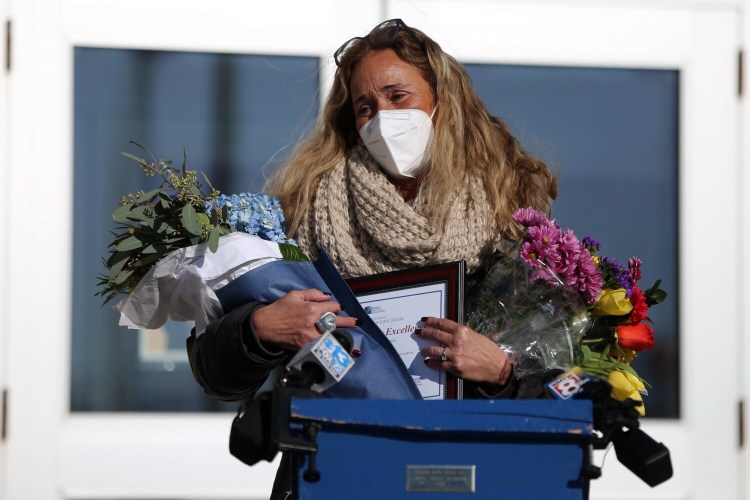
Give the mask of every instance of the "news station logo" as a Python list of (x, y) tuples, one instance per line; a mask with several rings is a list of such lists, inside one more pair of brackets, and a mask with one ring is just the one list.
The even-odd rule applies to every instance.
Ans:
[(353, 361), (351, 357), (342, 346), (331, 338), (326, 338), (323, 343), (319, 343), (313, 351), (315, 355), (334, 377), (339, 381), (350, 367)]
[(547, 387), (550, 393), (556, 398), (565, 400), (570, 398), (582, 390), (583, 385), (590, 380), (589, 376), (585, 375), (578, 371), (567, 371), (559, 377), (548, 384)]

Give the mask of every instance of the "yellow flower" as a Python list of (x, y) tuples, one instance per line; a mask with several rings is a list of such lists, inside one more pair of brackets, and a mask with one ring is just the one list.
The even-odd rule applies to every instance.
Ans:
[(614, 399), (622, 401), (629, 398), (642, 403), (641, 405), (635, 408), (641, 416), (645, 416), (645, 409), (640, 391), (645, 391), (645, 387), (640, 379), (628, 372), (620, 370), (613, 370), (608, 377), (608, 381), (612, 387), (612, 391), (611, 395)]
[(608, 315), (621, 316), (628, 314), (632, 311), (633, 306), (628, 297), (624, 288), (608, 289), (602, 291), (593, 309), (594, 313), (599, 316), (604, 316)]

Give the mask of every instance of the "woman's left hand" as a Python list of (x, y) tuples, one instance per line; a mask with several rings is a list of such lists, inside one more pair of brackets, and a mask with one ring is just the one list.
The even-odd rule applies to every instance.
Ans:
[[(463, 379), (498, 387), (504, 385), (510, 376), (512, 364), (507, 355), (500, 347), (491, 340), (468, 327), (447, 319), (428, 317), (421, 320), (424, 326), (418, 329), (416, 333), (422, 338), (436, 341), (440, 344), (427, 347), (420, 351), (429, 367), (450, 372)], [(441, 361), (441, 357), (444, 352), (446, 361)]]

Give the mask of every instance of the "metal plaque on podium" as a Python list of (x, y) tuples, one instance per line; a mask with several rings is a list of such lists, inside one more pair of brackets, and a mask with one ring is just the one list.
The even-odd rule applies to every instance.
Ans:
[(587, 400), (566, 401), (542, 400), (475, 400), (453, 401), (337, 400), (318, 398), (291, 401), (289, 425), (315, 441), (315, 453), (294, 453), (293, 460), (297, 492), (300, 500), (324, 498), (391, 499), (407, 498), (510, 499), (552, 498), (558, 500), (587, 498), (589, 483), (583, 472), (590, 464), (590, 446), (592, 431), (592, 403)]

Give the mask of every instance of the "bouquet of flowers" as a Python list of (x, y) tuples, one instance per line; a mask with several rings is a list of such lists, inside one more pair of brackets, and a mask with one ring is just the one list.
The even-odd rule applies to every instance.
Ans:
[[(277, 199), (261, 194), (242, 193), (228, 196), (221, 193), (203, 176), (210, 189), (206, 193), (198, 178), (198, 171), (187, 169), (185, 159), (180, 169), (173, 167), (171, 161), (153, 158), (150, 162), (126, 152), (122, 154), (138, 163), (147, 176), (161, 178), (161, 185), (156, 189), (123, 196), (112, 217), (117, 224), (108, 258), (103, 262), (109, 273), (100, 277), (98, 294), (107, 303), (121, 293), (128, 296), (115, 307), (121, 312), (121, 324), (136, 328), (156, 328), (170, 318), (180, 321), (195, 321), (199, 330), (222, 311), (214, 292), (237, 276), (271, 259), (306, 261), (306, 257), (293, 240), (287, 240), (283, 228), (284, 216)], [(130, 142), (150, 155), (144, 146)]]
[[(648, 315), (649, 307), (666, 299), (658, 279), (648, 290), (641, 290), (640, 284), (642, 260), (632, 257), (626, 266), (621, 266), (614, 259), (597, 255), (601, 247), (595, 239), (585, 238), (580, 242), (571, 229), (562, 229), (557, 223), (529, 207), (514, 213), (514, 220), (527, 228), (522, 241), (491, 268), (470, 305), (469, 324), (476, 330), (489, 336), (515, 358), (514, 369), (518, 372), (556, 368), (567, 370), (577, 366), (590, 374), (606, 378), (613, 388), (612, 396), (617, 400), (631, 399), (642, 401), (641, 394), (646, 392), (646, 384), (630, 365), (637, 353), (653, 346), (654, 338)], [(644, 415), (643, 404), (636, 408)]]
[(195, 335), (201, 335), (209, 323), (234, 308), (252, 301), (274, 302), (293, 290), (317, 289), (336, 296), (336, 300), (346, 305), (347, 312), (363, 318), (362, 325), (350, 330), (356, 347), (369, 353), (357, 361), (345, 378), (326, 391), (329, 396), (386, 399), (419, 399), (420, 392), (390, 341), (363, 311), (326, 254), (313, 264), (292, 240), (287, 239), (283, 230), (284, 217), (278, 200), (259, 194), (223, 195), (205, 180), (211, 190), (203, 192), (196, 170), (174, 168), (168, 160), (152, 158), (151, 162), (124, 152), (123, 154), (136, 161), (148, 176), (160, 176), (162, 181), (158, 189), (124, 196), (113, 217), (118, 224), (105, 265), (109, 273), (100, 277), (98, 294), (107, 302), (122, 293), (127, 296), (115, 306), (120, 313), (120, 325), (132, 328), (157, 328), (169, 320), (195, 322)]

